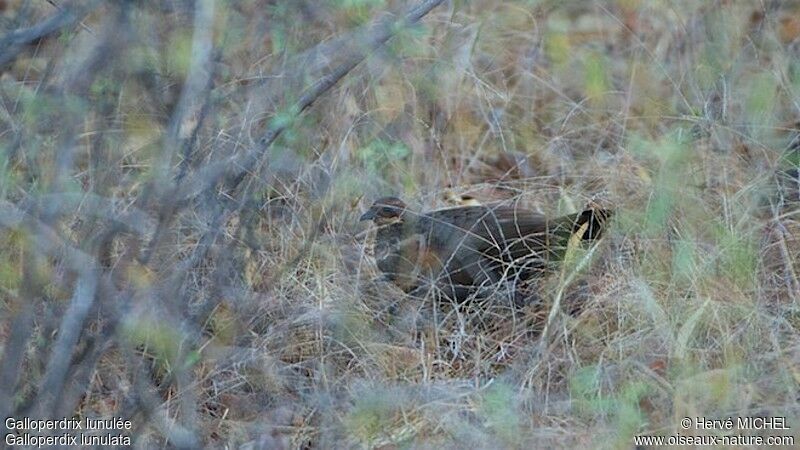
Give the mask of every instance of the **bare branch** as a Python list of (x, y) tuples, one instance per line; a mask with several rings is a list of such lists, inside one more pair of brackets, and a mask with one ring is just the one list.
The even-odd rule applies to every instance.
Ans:
[(180, 97), (173, 113), (164, 139), (160, 161), (156, 167), (161, 173), (156, 176), (164, 177), (172, 166), (172, 161), (180, 141), (179, 134), (187, 116), (192, 112), (200, 109), (200, 99), (204, 98), (203, 91), (209, 89), (212, 73), (213, 25), (215, 4), (214, 0), (200, 0), (195, 6), (194, 30), (192, 45), (192, 58), (189, 70)]
[(73, 351), (83, 330), (85, 320), (94, 302), (98, 283), (98, 273), (94, 271), (87, 271), (78, 279), (72, 300), (61, 322), (58, 333), (58, 337), (55, 343), (39, 390), (38, 409), (35, 416), (44, 416), (57, 402), (62, 393), (72, 358)]
[(58, 12), (49, 18), (30, 27), (18, 29), (11, 32), (0, 38), (0, 48), (6, 49), (0, 52), (0, 70), (14, 59), (26, 45), (60, 30), (73, 25), (81, 20), (93, 10), (99, 3), (95, 1), (85, 6), (65, 7), (60, 8)]
[(125, 231), (135, 233), (139, 235), (145, 235), (155, 227), (156, 220), (146, 212), (132, 206), (126, 207), (127, 211), (123, 212), (116, 212), (121, 208), (115, 204), (114, 200), (93, 194), (80, 192), (68, 192), (64, 193), (57, 193), (45, 194), (29, 200), (25, 201), (21, 208), (30, 214), (39, 205), (46, 205), (49, 213), (54, 214), (78, 213), (103, 219), (119, 226)]

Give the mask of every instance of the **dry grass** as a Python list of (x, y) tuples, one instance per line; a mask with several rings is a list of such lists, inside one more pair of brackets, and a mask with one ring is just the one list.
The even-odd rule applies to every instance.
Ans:
[[(403, 5), (380, 1), (252, 1), (217, 3), (212, 18), (210, 91), (200, 86), (181, 104), (192, 65), (193, 14), (179, 2), (129, 4), (123, 20), (116, 6), (102, 5), (70, 29), (23, 49), (0, 77), (0, 202), (27, 211), (67, 245), (94, 257), (116, 290), (100, 290), (74, 346), (69, 379), (75, 383), (51, 414), (132, 418), (138, 446), (203, 444), (210, 447), (314, 448), (632, 448), (634, 434), (677, 434), (681, 417), (784, 416), (799, 439), (800, 325), (800, 191), (797, 166), (800, 135), (800, 3), (724, 1), (609, 2), (455, 1), (438, 8), (369, 57), (288, 127), (233, 190), (219, 185), (174, 211), (156, 200), (166, 192), (161, 180), (178, 179), (254, 146), (269, 122), (284, 116), (300, 91), (326, 73), (328, 61), (357, 46), (364, 22)], [(375, 197), (400, 194), (418, 209), (444, 207), (467, 195), (481, 202), (515, 201), (548, 214), (575, 212), (590, 202), (613, 205), (616, 212), (610, 232), (596, 245), (571, 250), (571, 263), (536, 285), (532, 303), (520, 310), (504, 293), (462, 305), (411, 299), (378, 278), (369, 250), (370, 234), (356, 219)], [(13, 336), (23, 336), (22, 374), (6, 390), (8, 415), (35, 414), (51, 346), (82, 275), (71, 269), (64, 251), (42, 249), (36, 230), (4, 217), (0, 257), (3, 362), (8, 374)], [(55, 12), (50, 3), (0, 2), (6, 30), (29, 25)], [(106, 235), (110, 215), (143, 231)], [(85, 61), (106, 40), (115, 49), (108, 63)], [(74, 204), (46, 195), (77, 194)], [(79, 71), (96, 67), (85, 87)], [(105, 214), (91, 196), (111, 202)]]

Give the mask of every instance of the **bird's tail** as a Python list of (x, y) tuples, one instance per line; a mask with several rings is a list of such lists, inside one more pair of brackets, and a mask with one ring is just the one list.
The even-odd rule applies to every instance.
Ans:
[(613, 210), (601, 209), (588, 209), (576, 215), (568, 216), (568, 220), (572, 223), (572, 234), (582, 233), (581, 240), (594, 240), (599, 238), (608, 221), (613, 214)]

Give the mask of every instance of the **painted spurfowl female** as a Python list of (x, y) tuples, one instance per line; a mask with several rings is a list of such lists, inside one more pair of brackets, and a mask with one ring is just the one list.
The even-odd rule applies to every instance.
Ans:
[(604, 225), (612, 212), (608, 210), (586, 210), (580, 213), (549, 219), (542, 215), (518, 206), (488, 205), (464, 206), (419, 213), (410, 210), (401, 199), (394, 197), (379, 198), (361, 217), (360, 221), (371, 220), (378, 226), (375, 241), (374, 252), (378, 267), (389, 280), (408, 293), (423, 293), (433, 286), (455, 301), (463, 301), (473, 294), (496, 286), (504, 280), (527, 279), (552, 268), (563, 258), (569, 239), (576, 231), (581, 230), (583, 240), (592, 240), (599, 237)]

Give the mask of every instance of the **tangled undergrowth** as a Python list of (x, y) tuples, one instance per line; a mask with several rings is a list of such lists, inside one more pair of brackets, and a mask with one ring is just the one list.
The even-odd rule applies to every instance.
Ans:
[[(375, 0), (194, 2), (0, 2), (0, 276), (2, 368), (0, 372), (0, 417), (127, 417), (137, 446), (281, 448), (632, 448), (636, 435), (704, 434), (678, 426), (682, 417), (783, 416), (798, 439), (800, 363), (800, 207), (800, 2), (614, 0), (607, 2), (505, 1), (440, 2), (411, 21), (407, 3)], [(571, 249), (569, 264), (531, 286), (527, 305), (516, 308), (506, 292), (458, 305), (431, 296), (415, 300), (380, 279), (370, 251), (371, 232), (356, 220), (377, 196), (402, 195), (421, 211), (468, 202), (515, 202), (547, 214), (567, 214), (599, 201), (616, 210), (610, 229), (600, 242)]]

